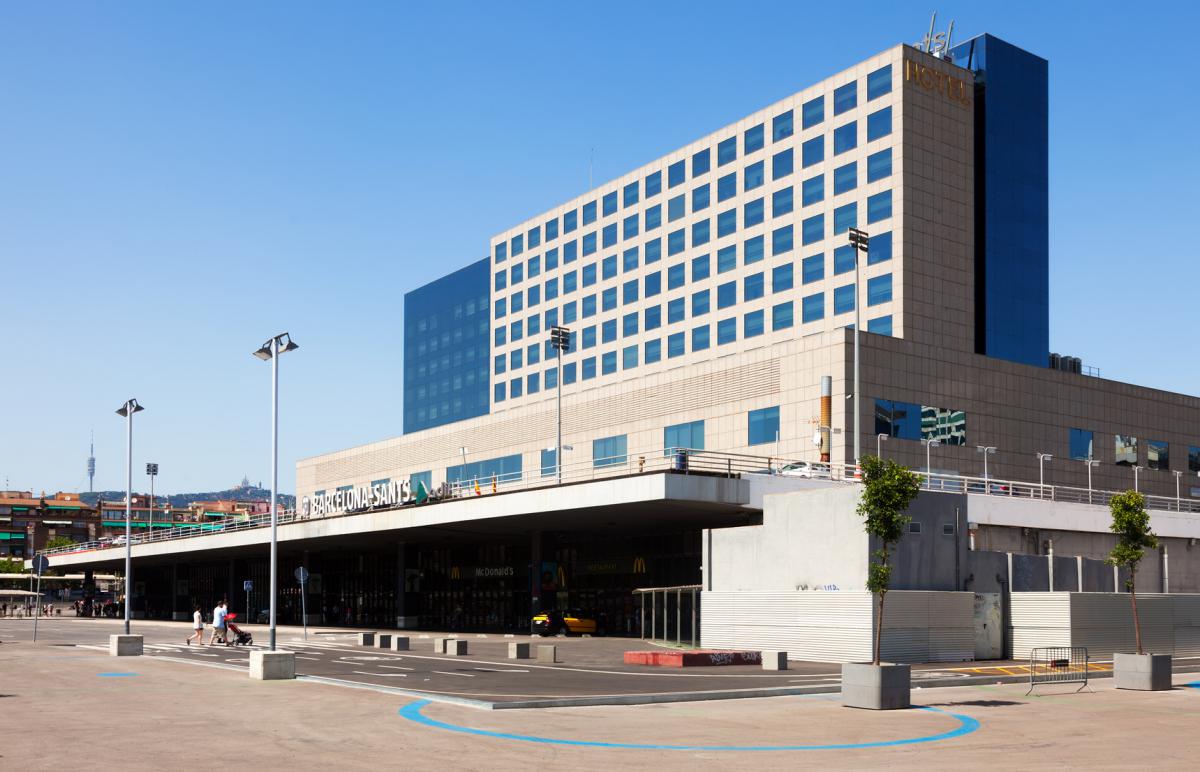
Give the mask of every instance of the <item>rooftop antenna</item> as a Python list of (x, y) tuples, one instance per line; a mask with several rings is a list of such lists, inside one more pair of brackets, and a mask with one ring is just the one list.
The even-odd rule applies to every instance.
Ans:
[(89, 483), (89, 493), (94, 492), (95, 456), (94, 458), (94, 429), (91, 433), (91, 440), (89, 448), (89, 456), (87, 460), (87, 472)]

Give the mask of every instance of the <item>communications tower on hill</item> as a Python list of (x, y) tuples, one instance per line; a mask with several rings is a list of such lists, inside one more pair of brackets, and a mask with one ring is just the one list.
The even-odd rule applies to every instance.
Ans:
[(89, 450), (89, 456), (87, 460), (87, 473), (89, 481), (89, 493), (94, 492), (95, 456), (94, 458), (94, 432), (93, 430)]

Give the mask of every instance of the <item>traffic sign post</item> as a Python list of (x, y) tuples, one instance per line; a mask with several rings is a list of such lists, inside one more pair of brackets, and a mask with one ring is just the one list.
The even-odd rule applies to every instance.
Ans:
[(36, 643), (37, 639), (37, 635), (38, 619), (41, 613), (41, 602), (40, 587), (42, 574), (48, 569), (49, 565), (48, 559), (45, 555), (39, 554), (33, 558), (32, 562), (33, 568), (37, 576), (37, 589), (35, 599), (34, 627), (33, 632), (33, 642)]
[(309, 577), (309, 573), (304, 566), (300, 566), (295, 570), (294, 575), (301, 587), (302, 613), (303, 634), (306, 641), (307, 639), (307, 624), (306, 601), (306, 583)]
[(247, 604), (246, 606), (247, 624), (251, 624), (255, 621), (251, 610), (251, 605), (250, 594), (253, 588), (253, 584), (252, 580), (244, 580), (243, 586), (246, 594)]

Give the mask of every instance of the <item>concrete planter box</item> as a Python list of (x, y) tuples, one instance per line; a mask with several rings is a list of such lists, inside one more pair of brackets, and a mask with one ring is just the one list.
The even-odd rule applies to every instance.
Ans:
[(843, 706), (877, 710), (905, 709), (910, 707), (911, 674), (909, 665), (886, 663), (877, 666), (869, 663), (843, 663), (842, 668), (842, 702)]
[(1115, 687), (1119, 689), (1157, 691), (1163, 691), (1172, 689), (1172, 656), (1167, 654), (1146, 654), (1114, 653), (1114, 677)]
[(139, 656), (143, 655), (143, 636), (139, 635), (132, 635), (114, 634), (109, 636), (109, 652), (111, 656)]
[(281, 651), (255, 650), (250, 652), (250, 678), (257, 680), (287, 680), (295, 678), (295, 664), (294, 653), (289, 651)]

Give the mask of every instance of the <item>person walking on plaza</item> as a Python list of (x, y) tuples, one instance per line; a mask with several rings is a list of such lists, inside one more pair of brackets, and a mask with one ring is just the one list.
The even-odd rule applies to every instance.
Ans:
[(203, 644), (203, 631), (204, 625), (201, 610), (199, 605), (195, 605), (193, 613), (193, 634), (186, 639), (186, 642), (189, 646), (194, 638), (198, 644)]
[(227, 642), (227, 634), (225, 618), (226, 614), (225, 601), (223, 600), (214, 608), (212, 625), (213, 625), (212, 634), (207, 645), (212, 645), (219, 636), (223, 642)]

